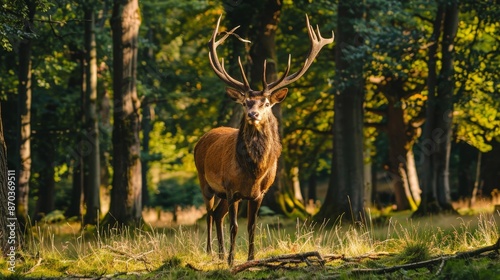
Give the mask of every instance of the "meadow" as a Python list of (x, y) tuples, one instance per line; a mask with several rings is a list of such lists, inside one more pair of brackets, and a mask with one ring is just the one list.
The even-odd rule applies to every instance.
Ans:
[[(204, 214), (191, 212), (180, 215), (177, 225), (167, 221), (164, 216), (159, 222), (152, 213), (145, 213), (145, 225), (141, 228), (130, 228), (121, 231), (111, 230), (97, 231), (95, 227), (80, 229), (79, 223), (66, 221), (53, 224), (35, 224), (25, 242), (25, 247), (19, 254), (16, 272), (12, 274), (3, 269), (7, 267), (6, 259), (0, 259), (3, 277), (7, 279), (51, 278), (82, 279), (226, 279), (450, 279), (500, 279), (500, 260), (498, 248), (500, 212), (494, 212), (493, 206), (487, 205), (483, 209), (475, 211), (463, 209), (460, 216), (437, 216), (415, 219), (409, 218), (411, 212), (399, 212), (386, 216), (368, 211), (365, 221), (357, 223), (343, 223), (339, 221), (326, 221), (322, 223), (296, 220), (273, 216), (259, 218), (256, 233), (256, 262), (246, 263), (247, 246), (245, 218), (239, 220), (238, 242), (235, 267), (229, 268), (225, 260), (219, 260), (216, 254), (206, 255), (206, 229), (204, 219), (192, 219)], [(217, 243), (215, 238), (212, 245), (217, 251)], [(476, 251), (482, 248), (488, 248), (482, 253)], [(228, 225), (224, 228), (228, 236)]]

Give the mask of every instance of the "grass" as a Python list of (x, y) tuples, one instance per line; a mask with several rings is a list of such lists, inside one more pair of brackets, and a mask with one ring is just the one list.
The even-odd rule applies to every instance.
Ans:
[[(206, 241), (206, 231), (204, 220), (195, 224), (163, 228), (130, 229), (122, 231), (111, 230), (102, 235), (92, 228), (81, 231), (77, 223), (65, 223), (53, 225), (36, 225), (26, 243), (26, 247), (19, 254), (15, 274), (8, 273), (6, 259), (0, 259), (0, 272), (5, 277), (13, 279), (49, 277), (100, 277), (104, 275), (127, 279), (134, 276), (143, 279), (237, 279), (248, 278), (271, 279), (280, 278), (295, 279), (331, 277), (345, 279), (385, 279), (389, 278), (450, 279), (491, 279), (500, 272), (499, 255), (478, 259), (474, 258), (448, 261), (438, 277), (427, 269), (400, 271), (387, 275), (350, 276), (350, 271), (355, 268), (374, 268), (422, 261), (435, 257), (487, 246), (495, 243), (500, 236), (498, 225), (499, 213), (468, 216), (438, 216), (413, 220), (408, 218), (409, 213), (398, 213), (377, 226), (371, 218), (364, 223), (351, 224), (333, 223), (316, 223), (308, 221), (296, 221), (275, 217), (263, 217), (259, 219), (256, 231), (256, 258), (261, 259), (277, 255), (316, 251), (323, 255), (334, 254), (343, 256), (351, 261), (332, 261), (327, 263), (325, 268), (302, 268), (295, 270), (262, 270), (247, 271), (234, 275), (230, 273), (225, 260), (218, 260), (215, 251), (212, 256), (205, 253)], [(248, 245), (245, 220), (241, 218), (237, 241), (236, 264), (244, 263)], [(380, 259), (367, 258), (355, 260), (358, 256), (382, 255)], [(217, 252), (217, 241), (213, 239), (213, 248)], [(226, 242), (229, 240), (226, 226)]]

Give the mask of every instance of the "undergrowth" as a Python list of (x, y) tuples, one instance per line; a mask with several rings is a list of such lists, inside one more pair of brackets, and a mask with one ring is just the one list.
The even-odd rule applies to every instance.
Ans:
[[(350, 278), (349, 270), (355, 268), (373, 268), (424, 261), (434, 257), (452, 254), (494, 244), (500, 238), (497, 222), (499, 215), (464, 216), (442, 216), (413, 220), (403, 216), (390, 218), (381, 225), (375, 225), (368, 218), (366, 223), (344, 224), (340, 222), (331, 223), (318, 223), (307, 221), (293, 221), (272, 217), (261, 217), (256, 230), (256, 258), (261, 259), (283, 254), (292, 254), (317, 250), (321, 255), (336, 254), (346, 259), (378, 254), (385, 256), (380, 258), (369, 258), (355, 262), (337, 261), (328, 262), (324, 268), (302, 268), (292, 271), (275, 271), (263, 269), (256, 271), (246, 271), (235, 275), (231, 274), (225, 260), (219, 260), (216, 253), (218, 249), (216, 239), (212, 240), (214, 251), (212, 255), (206, 254), (206, 229), (204, 223), (170, 228), (146, 227), (142, 229), (107, 230), (100, 233), (94, 228), (80, 229), (78, 225), (69, 223), (53, 225), (36, 225), (27, 239), (24, 248), (18, 252), (15, 274), (7, 271), (6, 259), (0, 259), (1, 274), (12, 279), (31, 277), (97, 277), (128, 278), (134, 275), (138, 278), (157, 279), (228, 279), (251, 278), (271, 279), (283, 277), (300, 280), (305, 276), (317, 278), (333, 276), (341, 278)], [(398, 278), (401, 273), (411, 278), (468, 279), (474, 278), (483, 279), (500, 271), (497, 259), (493, 262), (483, 258), (479, 261), (463, 259), (448, 261), (437, 278), (425, 270), (397, 272), (390, 278)], [(237, 241), (236, 264), (243, 263), (246, 259), (248, 244), (245, 227), (240, 227)]]

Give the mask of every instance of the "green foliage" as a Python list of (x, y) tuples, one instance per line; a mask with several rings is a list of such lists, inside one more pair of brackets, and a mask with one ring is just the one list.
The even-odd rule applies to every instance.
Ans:
[[(200, 1), (140, 0), (142, 19), (140, 30), (137, 79), (138, 93), (143, 103), (151, 105), (152, 121), (149, 150), (140, 155), (149, 161), (148, 187), (151, 191), (171, 195), (182, 200), (172, 188), (186, 188), (195, 193), (195, 182), (173, 183), (174, 187), (168, 187), (159, 181), (172, 173), (182, 171), (194, 176), (193, 147), (200, 136), (211, 128), (226, 124), (231, 117), (232, 103), (224, 94), (225, 85), (217, 78), (209, 66), (207, 44), (219, 15), (224, 14), (221, 31), (231, 27), (232, 19), (227, 17), (227, 10), (240, 8), (242, 20), (249, 22), (257, 20), (258, 14), (250, 12), (258, 7), (241, 1)], [(17, 73), (16, 50), (19, 40), (32, 39), (33, 91), (32, 133), (33, 167), (33, 199), (37, 196), (40, 175), (50, 163), (57, 171), (58, 208), (64, 209), (67, 205), (76, 152), (87, 132), (82, 129), (81, 60), (83, 53), (83, 6), (89, 1), (34, 1), (37, 11), (31, 32), (23, 30), (29, 14), (25, 1), (16, 0), (0, 4), (0, 93), (1, 101), (6, 101), (4, 123), (12, 127), (17, 106)], [(365, 20), (355, 23), (359, 48), (343, 48), (350, 60), (364, 63), (363, 78), (386, 76), (403, 80), (405, 90), (417, 92), (410, 97), (398, 97), (397, 106), (404, 108), (405, 121), (411, 122), (422, 114), (426, 102), (427, 54), (436, 5), (425, 0), (404, 1), (394, 0), (386, 1), (370, 0), (363, 3), (367, 5)], [(500, 140), (499, 58), (498, 42), (500, 9), (494, 5), (468, 0), (460, 2), (460, 19), (455, 48), (455, 76), (456, 86), (454, 120), (454, 136), (456, 141), (463, 141), (484, 152), (489, 152), (492, 142)], [(335, 53), (333, 44), (325, 47), (305, 75), (291, 86), (289, 95), (283, 105), (283, 158), (287, 167), (299, 167), (302, 183), (315, 173), (320, 179), (330, 177), (334, 93), (354, 79), (339, 80), (335, 71)], [(276, 41), (278, 72), (282, 73), (290, 53), (292, 73), (303, 63), (309, 48), (304, 13), (308, 13), (312, 26), (319, 25), (324, 38), (337, 28), (337, 1), (283, 1)], [(112, 47), (109, 20), (111, 13), (111, 1), (97, 1), (95, 7), (96, 15), (96, 34), (99, 72), (98, 98), (102, 165), (108, 179), (103, 185), (110, 184), (112, 101)], [(376, 163), (384, 163), (388, 141), (375, 142), (380, 129), (375, 126), (365, 128), (365, 148), (369, 148)], [(229, 37), (227, 43), (219, 47), (220, 57), (224, 57), (229, 71), (235, 68), (234, 57), (243, 52), (250, 47)], [(364, 108), (384, 109), (388, 102), (378, 85), (367, 83)], [(384, 123), (384, 117), (371, 111), (365, 113), (365, 122), (372, 124)], [(6, 130), (6, 138), (16, 137), (15, 131)], [(52, 152), (53, 159), (47, 164), (46, 151)], [(243, 37), (251, 24), (238, 30)], [(162, 197), (170, 207), (175, 202)], [(241, 52), (233, 50), (235, 44)]]
[(177, 207), (199, 206), (203, 204), (203, 198), (197, 182), (194, 178), (189, 178), (187, 179), (175, 177), (174, 178), (163, 180), (159, 182), (156, 193), (153, 198), (152, 206), (162, 207), (164, 209), (173, 210)]
[(464, 1), (457, 36), (455, 69), (456, 73), (457, 99), (455, 117), (457, 140), (466, 142), (483, 152), (492, 150), (491, 141), (500, 141), (500, 97), (498, 96), (500, 75), (496, 70), (500, 64), (500, 50), (497, 45), (500, 28), (500, 24), (497, 19), (500, 14), (500, 10), (484, 3), (477, 3), (470, 1)]
[[(17, 42), (26, 39), (33, 39), (37, 37), (37, 34), (32, 31), (34, 31), (32, 26), (27, 27), (31, 19), (30, 9), (40, 12), (44, 12), (48, 10), (51, 5), (50, 1), (44, 0), (30, 1), (16, 0), (3, 3), (0, 4), (0, 45), (5, 51), (13, 51), (13, 45)], [(33, 6), (27, 7), (29, 2)]]
[(497, 279), (500, 272), (500, 267), (491, 262), (488, 258), (482, 260), (466, 259), (459, 259), (447, 261), (442, 272), (434, 279), (455, 279), (459, 280), (474, 279), (482, 280), (491, 279)]

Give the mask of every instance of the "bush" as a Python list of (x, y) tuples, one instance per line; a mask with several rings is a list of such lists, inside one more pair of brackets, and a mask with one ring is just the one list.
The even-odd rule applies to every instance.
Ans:
[(195, 178), (180, 178), (176, 177), (160, 181), (158, 187), (157, 194), (152, 199), (152, 206), (161, 208), (165, 210), (173, 211), (177, 207), (199, 206), (203, 204), (203, 198), (197, 182)]

